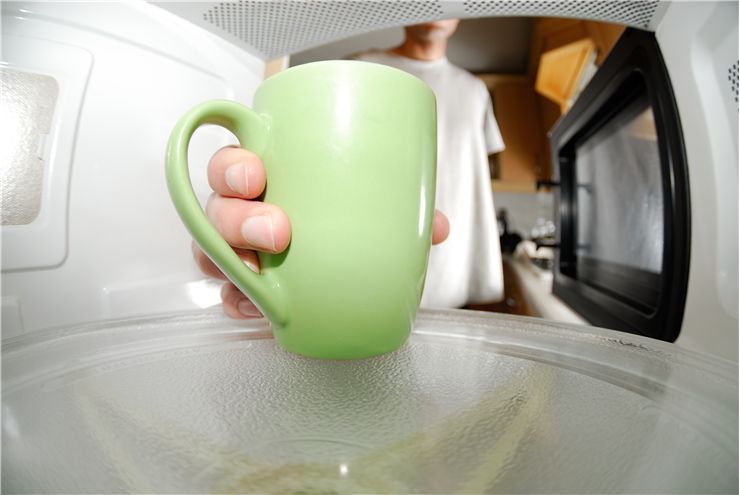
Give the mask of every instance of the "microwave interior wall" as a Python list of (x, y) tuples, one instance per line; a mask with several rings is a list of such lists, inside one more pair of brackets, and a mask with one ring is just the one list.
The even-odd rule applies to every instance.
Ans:
[[(33, 107), (49, 119), (39, 124), (36, 140), (25, 144), (27, 162), (36, 167), (21, 183), (40, 192), (15, 219), (2, 225), (2, 338), (79, 323), (197, 309), (218, 304), (218, 284), (204, 278), (194, 265), (189, 250), (190, 239), (167, 199), (162, 160), (167, 137), (177, 118), (199, 101), (217, 98), (233, 99), (248, 105), (265, 72), (265, 61), (362, 32), (449, 17), (548, 16), (603, 20), (654, 33), (674, 94), (684, 141), (690, 193), (690, 254), (685, 304), (677, 345), (737, 360), (738, 299), (737, 238), (737, 2), (481, 2), (441, 1), (385, 3), (365, 2), (296, 2), (290, 16), (281, 2), (139, 2), (110, 3), (2, 2), (2, 81), (24, 81), (25, 87), (45, 92), (44, 106)], [(224, 131), (211, 127), (198, 130), (190, 149), (191, 173), (198, 196), (204, 201), (209, 191), (204, 172), (209, 155), (235, 138)], [(15, 110), (31, 112), (32, 105)]]

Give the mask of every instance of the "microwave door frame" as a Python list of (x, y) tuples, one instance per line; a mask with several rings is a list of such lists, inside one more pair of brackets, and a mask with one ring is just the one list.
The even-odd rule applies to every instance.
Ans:
[[(675, 342), (680, 330), (688, 282), (690, 246), (690, 207), (688, 174), (679, 116), (668, 74), (653, 34), (638, 30), (627, 30), (571, 109), (552, 129), (551, 140), (555, 179), (561, 184), (555, 195), (559, 247), (553, 268), (554, 275), (553, 292), (585, 317), (592, 324)], [(654, 114), (660, 160), (664, 203), (663, 230), (664, 247), (660, 278), (658, 302), (653, 312), (591, 285), (578, 278), (576, 250), (577, 192), (574, 178), (577, 146), (617, 118), (621, 118), (626, 104), (630, 105), (646, 96)]]

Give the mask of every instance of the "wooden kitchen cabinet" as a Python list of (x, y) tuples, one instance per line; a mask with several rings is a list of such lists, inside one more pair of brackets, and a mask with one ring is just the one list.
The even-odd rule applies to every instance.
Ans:
[(601, 22), (570, 19), (544, 18), (535, 20), (530, 48), (528, 75), (535, 83), (536, 89), (539, 81), (542, 90), (536, 96), (541, 128), (539, 134), (541, 141), (540, 146), (545, 149), (543, 169), (547, 170), (548, 176), (543, 178), (549, 179), (551, 167), (549, 132), (555, 124), (566, 112), (594, 71), (604, 60), (624, 31), (624, 26)]
[(596, 55), (596, 44), (589, 38), (585, 38), (548, 51), (541, 55), (535, 83), (535, 91), (559, 105), (562, 114), (567, 112), (583, 85), (585, 79), (592, 74)]
[(596, 52), (595, 64), (599, 67), (624, 30), (624, 26), (616, 24), (602, 22), (571, 19), (551, 18), (536, 19), (532, 34), (528, 66), (528, 74), (533, 80), (536, 76), (542, 54), (547, 52), (586, 39), (593, 41)]
[(506, 148), (503, 152), (492, 157), (492, 191), (521, 192), (535, 192), (537, 179), (550, 180), (552, 167), (550, 153), (549, 131), (563, 115), (597, 66), (601, 64), (623, 31), (625, 27), (601, 22), (570, 19), (543, 18), (536, 20), (531, 41), (527, 74), (510, 75), (502, 74), (479, 74), (491, 93), (495, 113)]
[(492, 177), (493, 191), (526, 192), (534, 192), (536, 179), (550, 177), (549, 160), (545, 159), (542, 139), (539, 134), (542, 128), (536, 94), (531, 79), (525, 75), (478, 75), (485, 82), (491, 93), (495, 114), (506, 148), (494, 158), (498, 163), (498, 175)]

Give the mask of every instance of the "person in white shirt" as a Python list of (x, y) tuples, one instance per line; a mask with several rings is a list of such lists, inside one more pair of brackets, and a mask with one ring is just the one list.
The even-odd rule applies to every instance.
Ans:
[(459, 19), (450, 19), (405, 27), (405, 41), (399, 46), (387, 51), (374, 51), (353, 55), (353, 59), (388, 65), (413, 74), (428, 84), (437, 96), (438, 122), (438, 157), (436, 207), (449, 218), (451, 228), (448, 239), (431, 251), (428, 271), (421, 306), (426, 307), (451, 308), (462, 307), (466, 304), (496, 302), (503, 299), (503, 279), (500, 246), (490, 181), (488, 154), (502, 152), (504, 145), (493, 111), (491, 100), (485, 84), (467, 71), (452, 64), (446, 57), (448, 40), (458, 27)]

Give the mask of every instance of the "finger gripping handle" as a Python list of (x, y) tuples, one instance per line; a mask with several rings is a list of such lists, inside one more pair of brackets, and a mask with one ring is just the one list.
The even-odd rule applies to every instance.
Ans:
[(285, 295), (278, 282), (271, 273), (257, 274), (249, 269), (208, 220), (195, 195), (190, 178), (188, 159), (188, 147), (194, 133), (201, 125), (214, 124), (224, 127), (235, 135), (243, 148), (247, 148), (260, 155), (265, 145), (268, 130), (265, 120), (252, 110), (235, 102), (224, 100), (214, 100), (197, 105), (186, 113), (178, 122), (172, 132), (168, 144), (166, 156), (166, 176), (169, 193), (179, 215), (189, 232), (206, 254), (239, 289), (248, 296), (270, 321), (281, 326), (287, 322), (287, 309), (285, 305)]

